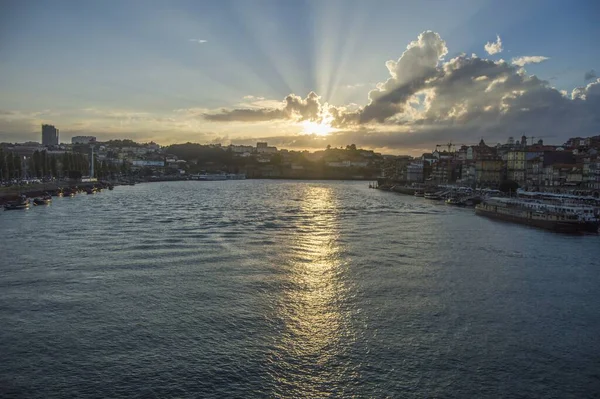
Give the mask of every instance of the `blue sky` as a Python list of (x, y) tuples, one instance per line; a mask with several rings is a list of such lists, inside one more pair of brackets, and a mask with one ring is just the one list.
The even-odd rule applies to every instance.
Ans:
[[(558, 89), (570, 92), (576, 87), (585, 86), (584, 74), (593, 69), (600, 72), (599, 25), (600, 5), (593, 1), (484, 1), (472, 0), (438, 1), (242, 1), (4, 1), (0, 8), (0, 110), (13, 115), (0, 129), (0, 141), (31, 137), (40, 121), (55, 123), (65, 135), (96, 132), (99, 137), (128, 134), (138, 139), (156, 139), (165, 143), (183, 140), (199, 141), (303, 134), (302, 128), (296, 126), (207, 123), (200, 117), (180, 117), (182, 110), (196, 110), (201, 113), (224, 108), (236, 108), (250, 101), (245, 96), (260, 98), (259, 102), (247, 106), (273, 106), (291, 92), (304, 97), (312, 90), (321, 96), (321, 102), (341, 106), (351, 103), (364, 106), (369, 102), (368, 92), (390, 76), (384, 62), (398, 59), (411, 41), (426, 30), (436, 31), (447, 44), (446, 61), (463, 53), (496, 60), (527, 56), (549, 57), (543, 63), (526, 65), (527, 73), (536, 75)], [(503, 47), (502, 53), (487, 55), (483, 47), (486, 42), (495, 40), (500, 35)]]

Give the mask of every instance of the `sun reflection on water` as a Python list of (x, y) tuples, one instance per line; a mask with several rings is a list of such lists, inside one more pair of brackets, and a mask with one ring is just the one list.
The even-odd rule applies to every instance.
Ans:
[(352, 371), (345, 369), (341, 358), (352, 339), (348, 313), (343, 304), (348, 295), (342, 279), (344, 265), (338, 242), (338, 231), (336, 211), (337, 202), (330, 187), (307, 187), (304, 194), (301, 214), (306, 216), (299, 226), (299, 232), (289, 237), (288, 248), (290, 252), (286, 257), (287, 279), (286, 288), (279, 307), (279, 315), (285, 324), (278, 348), (278, 358), (275, 363), (275, 377), (282, 395), (289, 397), (326, 397), (332, 388), (339, 387)]

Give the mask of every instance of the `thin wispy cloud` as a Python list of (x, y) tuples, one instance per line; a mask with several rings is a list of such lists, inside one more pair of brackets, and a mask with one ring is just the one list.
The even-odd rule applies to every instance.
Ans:
[(523, 56), (521, 57), (517, 57), (512, 59), (512, 64), (518, 66), (522, 67), (528, 64), (533, 64), (540, 63), (549, 59), (549, 57), (541, 56)]
[(493, 54), (501, 53), (503, 50), (501, 38), (498, 34), (496, 42), (487, 42), (484, 47), (485, 51), (490, 55), (495, 55)]
[(359, 83), (355, 84), (349, 84), (345, 86), (344, 87), (348, 89), (353, 89), (360, 88), (364, 86), (366, 86), (362, 83)]
[(201, 39), (189, 39), (190, 42), (194, 42), (199, 44), (203, 44), (208, 42), (207, 40)]

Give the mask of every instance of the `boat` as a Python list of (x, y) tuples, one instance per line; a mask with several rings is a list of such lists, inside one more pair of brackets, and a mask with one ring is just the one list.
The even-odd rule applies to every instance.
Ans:
[(46, 197), (37, 197), (33, 199), (33, 204), (37, 206), (38, 205), (47, 205), (51, 203), (51, 199), (50, 199)]
[(436, 193), (430, 193), (428, 192), (424, 194), (424, 198), (426, 199), (435, 200), (443, 200), (443, 198), (440, 194)]
[(425, 192), (422, 190), (417, 189), (416, 191), (415, 189), (414, 196), (417, 197), (424, 197)]
[(450, 197), (444, 202), (449, 205), (460, 206), (465, 206), (467, 205), (465, 201), (457, 197)]
[(475, 206), (476, 214), (478, 215), (500, 220), (522, 224), (558, 232), (575, 233), (594, 230), (598, 233), (599, 220), (592, 215), (583, 216), (578, 213), (563, 211), (551, 208), (546, 204), (529, 203), (518, 199), (492, 197)]
[(4, 205), (4, 209), (7, 210), (14, 210), (27, 209), (31, 206), (27, 198), (23, 195), (18, 199), (18, 200), (10, 202)]

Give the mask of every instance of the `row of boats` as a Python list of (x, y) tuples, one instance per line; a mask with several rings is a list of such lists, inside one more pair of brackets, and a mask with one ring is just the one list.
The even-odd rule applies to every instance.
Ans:
[(40, 195), (29, 199), (26, 195), (20, 195), (18, 199), (9, 202), (4, 205), (4, 210), (17, 210), (28, 209), (31, 205), (35, 206), (44, 205), (49, 205), (52, 201), (52, 196), (61, 197), (73, 197), (77, 194), (81, 193), (85, 193), (89, 195), (98, 193), (104, 188), (111, 190), (115, 187), (111, 184), (104, 185), (100, 185), (91, 187), (73, 187), (47, 191)]
[(11, 210), (28, 209), (32, 203), (34, 206), (40, 205), (47, 205), (51, 203), (52, 199), (51, 195), (45, 195), (31, 199), (31, 200), (22, 194), (16, 201), (12, 201), (4, 205), (4, 210)]
[[(432, 200), (445, 201), (448, 205), (463, 206), (474, 206), (477, 215), (499, 220), (522, 224), (559, 232), (574, 233), (585, 232), (600, 233), (600, 198), (589, 196), (524, 191), (518, 190), (515, 197), (505, 197), (499, 190), (474, 190), (470, 188), (444, 187), (439, 187), (434, 190), (412, 189), (414, 196)], [(391, 187), (387, 190), (410, 194), (406, 187)]]

